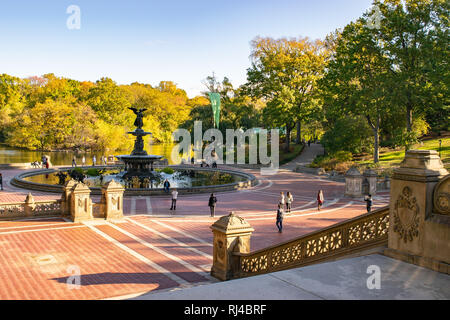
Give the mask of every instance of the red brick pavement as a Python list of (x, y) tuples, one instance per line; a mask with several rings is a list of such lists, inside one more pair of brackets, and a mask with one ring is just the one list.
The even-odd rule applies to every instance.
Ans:
[[(176, 212), (169, 211), (170, 197), (152, 197), (149, 202), (145, 197), (126, 198), (124, 204), (126, 219), (122, 223), (94, 225), (71, 223), (59, 218), (7, 221), (0, 221), (0, 299), (99, 299), (164, 289), (180, 286), (179, 279), (188, 284), (211, 281), (205, 272), (212, 263), (212, 233), (209, 226), (222, 215), (235, 210), (255, 228), (251, 241), (251, 249), (256, 250), (288, 240), (365, 213), (365, 203), (360, 199), (346, 199), (342, 197), (344, 189), (343, 183), (322, 180), (312, 176), (289, 172), (280, 172), (275, 176), (263, 177), (261, 184), (249, 191), (218, 193), (218, 205), (215, 218), (209, 217), (208, 194), (179, 196)], [(280, 191), (291, 191), (294, 196), (293, 212), (285, 218), (283, 233), (278, 233), (275, 224), (275, 210)], [(28, 191), (15, 188), (6, 183), (4, 192), (0, 192), (0, 202), (23, 201)], [(69, 289), (67, 282), (71, 274), (69, 266), (77, 266), (81, 273), (81, 285), (79, 289)], [(327, 205), (319, 214), (315, 201), (318, 189), (323, 189)], [(383, 193), (375, 198), (375, 208), (387, 205), (388, 193)], [(36, 199), (57, 199), (60, 195), (31, 192)], [(148, 259), (171, 274), (162, 273), (143, 260)], [(20, 170), (3, 171), (7, 181)], [(103, 232), (107, 238), (95, 231)]]

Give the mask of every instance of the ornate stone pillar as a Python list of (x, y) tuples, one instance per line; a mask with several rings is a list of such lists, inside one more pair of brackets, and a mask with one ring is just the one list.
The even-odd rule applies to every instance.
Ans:
[(233, 271), (238, 269), (238, 265), (239, 261), (238, 257), (233, 257), (233, 252), (248, 253), (250, 252), (250, 241), (251, 235), (254, 230), (244, 219), (235, 215), (232, 211), (228, 216), (223, 216), (210, 227), (214, 235), (213, 244), (213, 265), (211, 271), (211, 275), (223, 281), (233, 278)]
[(29, 193), (26, 198), (24, 206), (24, 211), (26, 216), (29, 217), (33, 216), (33, 211), (35, 207), (35, 202), (33, 197), (31, 193)]
[(378, 176), (376, 172), (371, 169), (367, 169), (363, 174), (364, 178), (366, 178), (369, 184), (369, 194), (374, 195), (376, 194), (377, 188), (377, 178)]
[(92, 210), (92, 202), (90, 198), (90, 194), (91, 192), (88, 186), (78, 181), (72, 189), (71, 197), (71, 217), (72, 221), (77, 222), (85, 220), (89, 220), (93, 219)]
[(71, 195), (73, 187), (75, 186), (77, 182), (73, 179), (72, 179), (68, 181), (64, 184), (63, 191), (61, 198), (61, 215), (65, 216), (69, 216), (71, 211)]
[(119, 219), (123, 218), (123, 201), (124, 187), (120, 184), (113, 180), (112, 180), (106, 184), (102, 187), (102, 207), (104, 214), (105, 219), (109, 220), (110, 219)]
[(450, 214), (446, 216), (436, 212), (433, 208), (433, 190), (438, 183), (448, 172), (443, 166), (437, 151), (421, 150), (412, 150), (407, 152), (405, 158), (399, 168), (395, 169), (391, 182), (389, 234), (388, 247), (385, 251), (386, 255), (438, 271), (443, 271), (448, 273), (450, 260)]
[(356, 167), (353, 167), (349, 169), (345, 175), (345, 185), (346, 189), (345, 194), (346, 197), (362, 197), (362, 187), (363, 177), (359, 171)]

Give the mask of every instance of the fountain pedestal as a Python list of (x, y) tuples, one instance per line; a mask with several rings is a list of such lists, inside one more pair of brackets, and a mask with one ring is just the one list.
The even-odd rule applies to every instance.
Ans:
[(148, 155), (144, 148), (143, 137), (152, 133), (146, 132), (140, 128), (138, 128), (132, 132), (127, 133), (136, 136), (133, 152), (129, 155), (122, 155), (115, 157), (125, 164), (125, 173), (122, 177), (125, 179), (130, 179), (133, 177), (144, 178), (149, 177), (149, 178), (153, 177), (153, 162), (161, 159), (163, 156), (153, 155)]

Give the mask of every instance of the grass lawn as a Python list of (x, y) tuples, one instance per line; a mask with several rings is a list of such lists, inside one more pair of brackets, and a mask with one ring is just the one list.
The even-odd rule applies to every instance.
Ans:
[[(382, 148), (380, 151), (380, 161), (379, 166), (382, 168), (391, 168), (398, 167), (405, 156), (405, 150), (403, 149), (394, 150), (387, 148)], [(446, 169), (450, 170), (450, 137), (440, 139), (442, 140), (441, 155), (441, 159), (443, 162)], [(431, 139), (429, 140), (425, 140), (418, 144), (414, 145), (411, 149), (420, 150), (435, 150), (439, 152), (439, 139)], [(373, 160), (363, 160), (356, 162), (360, 165), (368, 165), (373, 164)]]

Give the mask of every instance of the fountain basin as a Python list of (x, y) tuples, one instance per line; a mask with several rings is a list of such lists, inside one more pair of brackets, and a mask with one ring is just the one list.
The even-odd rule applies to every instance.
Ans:
[[(203, 168), (188, 166), (168, 166), (175, 171), (208, 174), (205, 178), (205, 184), (186, 186), (179, 186), (172, 184), (171, 188), (176, 187), (179, 194), (188, 194), (205, 193), (220, 192), (240, 190), (252, 187), (258, 182), (254, 175), (240, 171), (229, 169), (221, 169)], [(55, 193), (62, 193), (64, 187), (58, 184), (53, 175), (60, 171), (67, 171), (74, 168), (66, 167), (58, 170), (49, 170), (43, 169), (30, 171), (17, 175), (11, 180), (11, 184), (17, 187), (33, 190)], [(140, 196), (167, 195), (162, 186), (162, 181), (153, 188), (134, 188), (126, 187), (124, 196)], [(221, 174), (225, 174), (233, 176), (233, 181), (229, 183), (220, 183), (220, 178), (218, 184), (210, 184), (212, 179), (208, 179), (208, 175), (212, 176)], [(124, 170), (123, 166), (98, 166), (94, 167), (84, 167), (85, 170), (90, 168), (111, 170)], [(91, 195), (101, 195), (101, 186), (90, 186)], [(105, 178), (103, 183), (107, 183), (111, 179)], [(49, 178), (48, 182), (44, 179), (47, 174)]]

